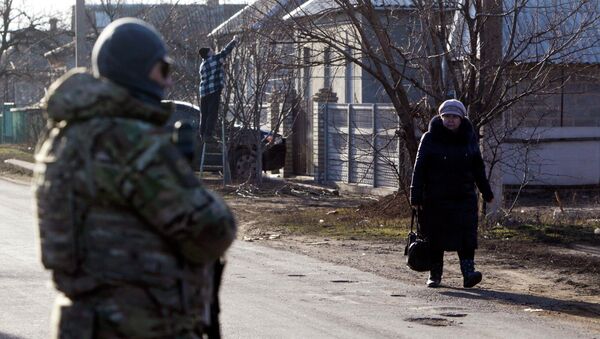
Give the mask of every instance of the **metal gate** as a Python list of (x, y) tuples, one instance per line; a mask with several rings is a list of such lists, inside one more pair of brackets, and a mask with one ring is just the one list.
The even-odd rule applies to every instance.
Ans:
[(392, 105), (360, 104), (325, 104), (325, 128), (324, 128), (326, 169), (325, 180), (337, 182), (351, 183), (379, 187), (398, 187), (400, 173), (403, 169), (400, 156), (402, 148), (396, 133), (399, 125), (397, 115)]

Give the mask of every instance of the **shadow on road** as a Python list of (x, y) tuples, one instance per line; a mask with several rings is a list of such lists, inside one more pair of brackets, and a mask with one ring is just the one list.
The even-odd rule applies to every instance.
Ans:
[(466, 290), (449, 287), (447, 288), (455, 291), (443, 291), (439, 294), (454, 297), (472, 299), (480, 299), (496, 301), (517, 305), (522, 305), (534, 309), (539, 309), (564, 313), (589, 318), (600, 318), (600, 305), (598, 304), (580, 301), (575, 301), (563, 300), (533, 295), (480, 289), (474, 289)]
[(1, 332), (0, 333), (0, 339), (24, 339), (21, 337), (17, 336), (8, 334)]

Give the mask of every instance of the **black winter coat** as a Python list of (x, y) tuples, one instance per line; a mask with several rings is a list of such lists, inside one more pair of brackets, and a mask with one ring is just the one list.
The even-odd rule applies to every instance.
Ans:
[(422, 231), (432, 244), (434, 248), (450, 251), (473, 248), (477, 248), (477, 236), (478, 214), (476, 184), (485, 201), (491, 201), (493, 194), (485, 174), (485, 166), (478, 146), (478, 142), (471, 122), (467, 119), (462, 119), (458, 132), (453, 132), (444, 127), (440, 117), (436, 116), (430, 122), (429, 129), (422, 137), (419, 147), (412, 178), (410, 199), (412, 205), (421, 205), (423, 209), (419, 215)]

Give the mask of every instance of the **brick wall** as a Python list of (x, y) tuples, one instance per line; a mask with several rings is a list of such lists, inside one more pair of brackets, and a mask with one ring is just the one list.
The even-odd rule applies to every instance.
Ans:
[(514, 110), (510, 113), (513, 126), (532, 127), (600, 127), (600, 70), (597, 66), (586, 70), (582, 70), (580, 75), (570, 77), (563, 87), (558, 87), (544, 94), (528, 96), (515, 106)]
[(337, 94), (328, 88), (321, 88), (313, 97), (314, 106), (313, 113), (313, 164), (314, 168), (313, 170), (315, 182), (324, 182), (327, 180), (326, 175), (326, 144), (325, 131), (327, 119), (326, 103), (337, 103), (338, 99)]

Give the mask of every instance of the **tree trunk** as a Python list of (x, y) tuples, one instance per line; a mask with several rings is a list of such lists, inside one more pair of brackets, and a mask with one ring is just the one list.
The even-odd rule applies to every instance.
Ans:
[[(481, 97), (479, 99), (481, 110), (478, 114), (491, 109), (497, 104), (499, 88), (493, 84), (501, 83), (501, 81), (493, 81), (502, 61), (502, 46), (503, 42), (502, 33), (502, 0), (485, 0), (479, 5), (483, 12), (482, 21), (480, 59), (481, 64), (479, 84)], [(501, 135), (497, 129), (503, 128), (502, 116), (498, 116), (486, 126), (481, 144), (483, 157), (486, 163), (489, 175), (488, 179), (495, 197), (491, 204), (487, 204), (484, 212), (486, 218), (495, 219), (500, 211), (503, 201), (503, 180), (499, 162), (501, 154), (501, 147), (494, 135)]]

